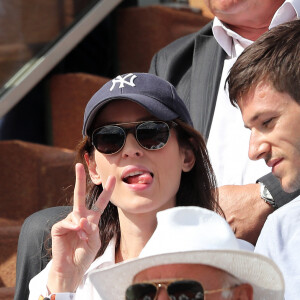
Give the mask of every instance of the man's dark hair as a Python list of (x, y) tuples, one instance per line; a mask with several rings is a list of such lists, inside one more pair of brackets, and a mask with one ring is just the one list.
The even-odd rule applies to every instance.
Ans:
[(288, 22), (273, 28), (269, 31), (265, 33), (242, 53), (233, 66), (226, 80), (229, 90), (229, 97), (232, 105), (236, 106), (243, 95), (247, 94), (251, 88), (255, 87), (260, 81), (265, 81), (272, 84), (275, 89), (279, 92), (289, 94), (296, 102), (300, 103), (300, 20)]

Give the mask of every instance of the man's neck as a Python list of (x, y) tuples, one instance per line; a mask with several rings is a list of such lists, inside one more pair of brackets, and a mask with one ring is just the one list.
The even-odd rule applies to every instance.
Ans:
[(261, 35), (267, 31), (268, 31), (270, 22), (266, 27), (264, 24), (264, 26), (257, 28), (250, 27), (244, 26), (238, 26), (227, 24), (226, 24), (228, 28), (235, 32), (241, 36), (249, 40), (254, 41), (258, 39)]
[(226, 26), (241, 36), (249, 40), (255, 41), (259, 37), (265, 32), (268, 31), (269, 27), (274, 15), (280, 6), (283, 4), (284, 0), (274, 0), (271, 5), (258, 9), (254, 5), (253, 7), (249, 6), (248, 9), (241, 10), (238, 14), (237, 12), (231, 14), (230, 12), (228, 13), (221, 12), (220, 14), (216, 13), (216, 15), (222, 22), (226, 23)]

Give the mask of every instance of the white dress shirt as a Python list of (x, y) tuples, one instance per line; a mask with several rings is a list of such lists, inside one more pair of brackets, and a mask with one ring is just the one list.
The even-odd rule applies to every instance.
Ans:
[(300, 195), (297, 198), (277, 210), (273, 213), (269, 215), (266, 221), (259, 237), (255, 248), (255, 252), (266, 256), (272, 259), (279, 267), (283, 274), (285, 282), (285, 300), (295, 300), (300, 298), (300, 264), (299, 260), (300, 238)]

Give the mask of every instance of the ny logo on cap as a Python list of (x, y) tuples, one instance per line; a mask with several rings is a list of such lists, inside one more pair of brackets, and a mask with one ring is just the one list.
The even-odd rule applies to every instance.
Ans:
[(131, 73), (129, 73), (123, 77), (120, 75), (116, 77), (116, 78), (112, 80), (112, 88), (111, 86), (110, 91), (112, 91), (117, 83), (119, 83), (119, 88), (123, 88), (125, 84), (129, 85), (133, 87), (136, 85), (133, 82), (134, 80), (137, 76)]

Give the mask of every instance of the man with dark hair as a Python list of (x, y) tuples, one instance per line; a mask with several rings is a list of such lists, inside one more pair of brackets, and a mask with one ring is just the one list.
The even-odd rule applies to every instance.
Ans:
[[(227, 79), (229, 87), (229, 94), (231, 103), (240, 107), (245, 127), (251, 130), (251, 135), (249, 147), (249, 157), (253, 160), (264, 159), (266, 164), (272, 168), (272, 173), (279, 179), (284, 191), (293, 192), (300, 188), (300, 43), (300, 19), (276, 27), (263, 35), (252, 45), (246, 49), (233, 66)], [(278, 264), (284, 274), (286, 286), (285, 299), (298, 299), (300, 292), (300, 265), (299, 261), (300, 235), (300, 196), (295, 199), (269, 216), (262, 230), (256, 246), (255, 251), (270, 257)]]
[[(229, 88), (229, 97), (231, 102), (234, 106), (238, 105), (243, 107), (243, 104), (247, 104), (248, 95), (260, 84), (265, 83), (271, 84), (276, 91), (280, 93), (286, 93), (295, 101), (300, 104), (300, 42), (300, 20), (286, 23), (271, 30), (263, 35), (253, 44), (243, 52), (231, 69), (227, 81)], [(290, 191), (290, 188), (285, 189)], [(298, 187), (300, 186), (300, 181)]]
[(247, 155), (249, 135), (245, 129), (239, 111), (230, 105), (227, 92), (224, 88), (225, 79), (232, 65), (245, 48), (254, 42), (260, 35), (279, 24), (299, 18), (300, 12), (300, 0), (294, 0), (239, 0), (235, 1), (229, 0), (203, 0), (216, 17), (213, 21), (198, 32), (177, 40), (158, 52), (154, 57), (149, 71), (173, 83), (181, 97), (186, 103), (196, 128), (205, 136), (210, 157), (218, 181), (220, 205), (224, 211), (228, 221), (238, 237), (255, 244), (261, 229), (268, 215), (295, 197), (282, 191), (279, 181), (270, 173), (270, 169), (262, 162), (251, 162)]

